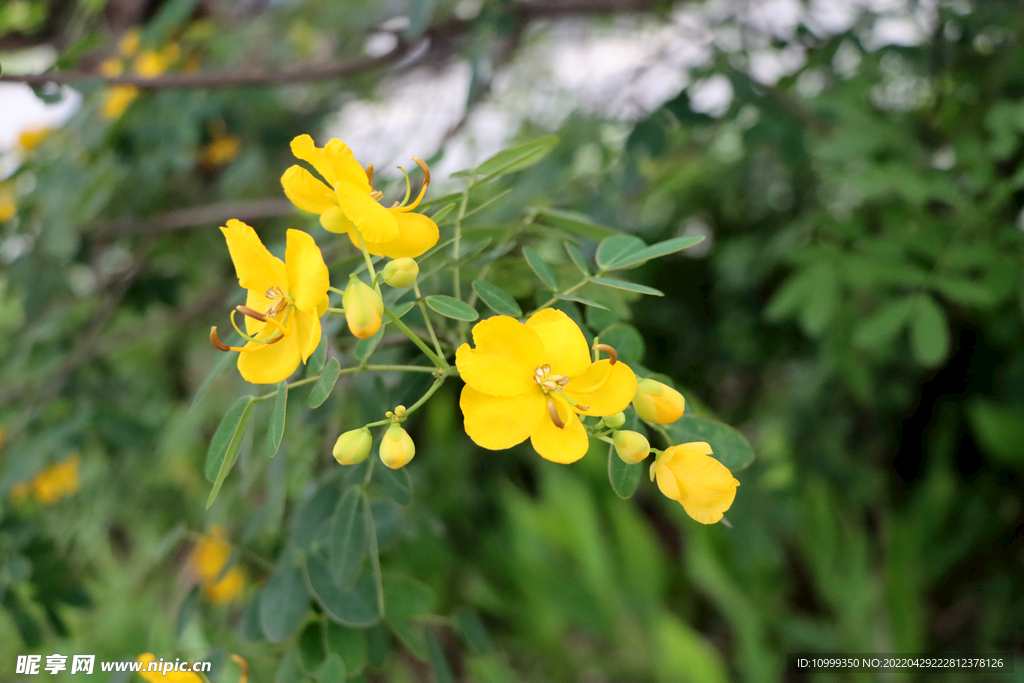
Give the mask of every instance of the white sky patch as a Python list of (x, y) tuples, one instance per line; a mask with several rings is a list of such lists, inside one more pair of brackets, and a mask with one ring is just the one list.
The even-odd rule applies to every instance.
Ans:
[(733, 98), (734, 93), (732, 85), (728, 78), (720, 74), (715, 74), (704, 80), (695, 83), (689, 88), (690, 106), (694, 111), (712, 116), (720, 116), (726, 112)]

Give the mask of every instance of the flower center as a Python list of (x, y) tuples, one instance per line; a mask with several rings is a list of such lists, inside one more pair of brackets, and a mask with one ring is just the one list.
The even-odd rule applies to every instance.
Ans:
[(534, 373), (534, 378), (545, 394), (552, 392), (560, 392), (569, 382), (568, 376), (560, 375), (551, 373), (551, 368), (549, 364), (536, 367)]
[(288, 299), (279, 287), (275, 286), (270, 288), (266, 291), (265, 296), (270, 302), (263, 315), (269, 318), (274, 318), (289, 304)]

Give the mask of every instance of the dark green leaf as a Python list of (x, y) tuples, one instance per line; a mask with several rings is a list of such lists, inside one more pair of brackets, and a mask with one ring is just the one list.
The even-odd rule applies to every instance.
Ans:
[(441, 224), (444, 220), (454, 209), (456, 205), (455, 203), (449, 203), (436, 212), (431, 218), (436, 224)]
[(286, 421), (286, 417), (288, 393), (287, 382), (283, 381), (278, 384), (272, 412), (269, 420), (267, 434), (267, 443), (268, 451), (271, 457), (277, 454), (283, 437)]
[(314, 554), (307, 557), (306, 572), (315, 598), (331, 618), (344, 625), (354, 627), (365, 627), (377, 623), (380, 619), (378, 608), (376, 584), (372, 575), (363, 574), (352, 588), (346, 590), (334, 583), (331, 571), (327, 560), (319, 554)]
[(643, 337), (635, 327), (625, 323), (615, 323), (601, 331), (598, 337), (600, 342), (613, 347), (616, 351), (620, 360), (628, 364), (639, 363), (643, 358), (645, 351), (645, 343)]
[(710, 419), (684, 414), (678, 421), (664, 426), (677, 443), (708, 442), (713, 450), (713, 456), (732, 471), (744, 470), (754, 459), (755, 455), (748, 441), (740, 432), (728, 425)]
[(442, 648), (437, 638), (431, 629), (428, 628), (426, 635), (427, 645), (431, 666), (436, 683), (455, 683), (453, 675)]
[(572, 294), (563, 294), (559, 293), (554, 295), (558, 299), (568, 301), (572, 301), (586, 306), (604, 310), (610, 310), (605, 306), (597, 302)]
[(207, 502), (207, 509), (212, 505), (226, 477), (233, 466), (238, 454), (246, 427), (251, 416), (254, 396), (243, 396), (235, 403), (222, 420), (212, 439), (208, 450), (205, 468), (206, 479), (213, 481), (213, 486)]
[(402, 468), (395, 470), (384, 467), (376, 467), (372, 476), (374, 481), (380, 484), (385, 490), (399, 505), (406, 506), (412, 502), (413, 496), (411, 479), (406, 469)]
[(462, 610), (452, 615), (466, 642), (470, 653), (476, 655), (487, 654), (492, 648), (490, 640), (485, 627), (477, 612), (468, 610)]
[(597, 241), (613, 235), (620, 234), (615, 229), (595, 223), (586, 215), (574, 212), (545, 208), (537, 209), (538, 218), (545, 224), (590, 239)]
[(550, 135), (505, 149), (486, 160), (475, 169), (475, 175), (488, 179), (522, 170), (537, 163), (553, 149), (558, 143), (558, 137)]
[(386, 325), (382, 325), (378, 331), (372, 337), (365, 339), (360, 339), (356, 344), (354, 352), (356, 356), (360, 361), (364, 361), (372, 355), (380, 341), (383, 337), (386, 329)]
[(244, 610), (239, 627), (240, 634), (244, 640), (255, 643), (264, 640), (264, 635), (260, 621), (260, 593), (256, 592)]
[(327, 656), (315, 674), (315, 677), (318, 683), (344, 683), (347, 678), (347, 671), (345, 662), (338, 654), (332, 653)]
[(940, 364), (948, 354), (950, 342), (948, 326), (945, 315), (933, 298), (927, 295), (919, 295), (911, 319), (911, 349), (916, 360), (923, 365), (931, 367)]
[(174, 636), (176, 641), (180, 641), (185, 630), (195, 615), (199, 604), (200, 592), (199, 588), (195, 586), (188, 594), (183, 601), (179, 609), (176, 621)]
[(552, 268), (534, 251), (528, 247), (523, 248), (524, 257), (531, 268), (540, 280), (552, 291), (558, 291), (559, 287), (557, 278)]
[(300, 657), (303, 667), (307, 671), (313, 671), (321, 664), (327, 654), (323, 642), (321, 622), (308, 622), (298, 638)]
[(1018, 465), (1024, 457), (1024, 403), (1005, 404), (982, 398), (977, 398), (969, 404), (967, 412), (970, 422), (972, 432), (976, 435), (979, 445), (989, 454), (1012, 466)]
[(347, 489), (339, 501), (335, 512), (330, 550), (330, 562), (333, 573), (334, 584), (345, 587), (352, 586), (361, 572), (364, 560), (369, 547), (369, 542), (366, 535), (366, 522), (364, 518), (360, 485), (353, 485)]
[(309, 548), (318, 540), (325, 536), (332, 527), (333, 521), (333, 514), (336, 509), (339, 497), (338, 486), (333, 482), (326, 482), (319, 487), (317, 491), (298, 508), (293, 517), (291, 527), (291, 539), (297, 548), (304, 550)]
[(621, 498), (630, 498), (636, 491), (643, 475), (647, 468), (644, 463), (632, 465), (625, 463), (615, 452), (614, 446), (609, 446), (608, 474), (612, 487)]
[(695, 245), (704, 240), (704, 236), (695, 235), (676, 238), (654, 244), (634, 253), (630, 256), (613, 259), (615, 269), (623, 269), (638, 266), (649, 260), (677, 252)]
[(854, 342), (859, 346), (871, 349), (880, 350), (892, 345), (907, 322), (914, 308), (915, 297), (905, 297), (888, 301), (858, 326), (854, 335)]
[(522, 317), (522, 311), (520, 307), (513, 297), (497, 286), (484, 281), (474, 281), (473, 286), (474, 290), (483, 302), (496, 313), (516, 317)]
[(323, 368), (326, 361), (328, 341), (328, 337), (325, 333), (317, 347), (311, 355), (307, 363), (307, 369), (306, 376), (309, 377), (321, 374)]
[(203, 399), (212, 387), (214, 381), (223, 374), (235, 363), (237, 359), (234, 353), (226, 352), (220, 354), (203, 383), (202, 383), (194, 396), (190, 405), (190, 411), (194, 409)]
[(332, 392), (335, 385), (340, 374), (340, 362), (335, 358), (331, 358), (326, 363), (318, 381), (315, 383), (309, 397), (309, 408), (316, 408), (325, 402)]
[(427, 584), (412, 577), (396, 574), (384, 574), (383, 580), (386, 608), (386, 612), (389, 617), (416, 617), (431, 613), (435, 606), (435, 597), (434, 592)]
[(599, 267), (605, 270), (613, 270), (617, 268), (619, 263), (628, 263), (639, 253), (646, 249), (647, 245), (639, 238), (633, 235), (623, 235), (619, 234), (608, 237), (601, 241), (598, 247), (596, 255), (596, 261)]
[(443, 316), (459, 320), (468, 321), (475, 321), (479, 316), (478, 312), (467, 304), (453, 297), (442, 295), (435, 295), (426, 297), (425, 301), (430, 308)]
[(623, 290), (642, 294), (658, 296), (664, 296), (663, 292), (653, 288), (638, 284), (626, 281), (600, 277), (591, 277), (590, 281), (597, 284)]
[(308, 603), (307, 590), (300, 571), (294, 567), (280, 566), (264, 587), (260, 599), (260, 622), (264, 632), (269, 640), (276, 643), (282, 642), (295, 633), (305, 617)]
[(406, 648), (418, 658), (424, 661), (427, 657), (427, 653), (424, 635), (424, 626), (411, 620), (387, 614), (386, 623)]
[(563, 245), (570, 258), (584, 276), (589, 276), (592, 274), (589, 267), (587, 260), (577, 246), (569, 242), (563, 242)]

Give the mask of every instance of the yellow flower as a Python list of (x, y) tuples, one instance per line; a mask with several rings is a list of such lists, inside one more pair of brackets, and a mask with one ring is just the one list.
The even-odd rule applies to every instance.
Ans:
[(245, 347), (229, 347), (218, 340), (215, 326), (211, 331), (211, 340), (218, 349), (240, 351), (238, 367), (243, 379), (256, 384), (277, 383), (289, 377), (301, 363), (305, 362), (319, 344), (321, 333), (320, 317), (326, 312), (329, 281), (328, 271), (319, 248), (311, 236), (299, 230), (288, 230), (285, 262), (270, 254), (251, 227), (237, 220), (230, 220), (223, 230), (241, 287), (249, 290), (246, 305), (235, 309), (245, 315), (246, 332), (236, 328), (248, 341)]
[(350, 149), (339, 139), (331, 139), (324, 148), (317, 148), (309, 135), (300, 135), (291, 142), (291, 150), (296, 157), (311, 164), (328, 183), (321, 182), (302, 166), (292, 166), (283, 175), (281, 181), (286, 195), (300, 209), (320, 215), (321, 225), (331, 232), (348, 233), (353, 244), (359, 248), (358, 230), (371, 254), (398, 258), (419, 256), (436, 244), (439, 236), (437, 224), (428, 217), (411, 212), (420, 202), (430, 181), (429, 170), (424, 162), (413, 157), (425, 172), (424, 183), (418, 197), (410, 204), (385, 208), (378, 201), (383, 194), (372, 189), (372, 165), (365, 170), (359, 165)]
[(24, 152), (28, 153), (34, 151), (43, 141), (48, 135), (50, 131), (46, 128), (30, 128), (21, 132), (18, 139), (19, 146)]
[(382, 298), (376, 290), (360, 280), (353, 273), (343, 295), (343, 305), (347, 323), (351, 333), (358, 338), (367, 339), (374, 336), (382, 325), (383, 305)]
[(511, 317), (497, 316), (482, 321), (473, 327), (475, 349), (464, 343), (456, 352), (456, 365), (465, 384), (460, 400), (467, 434), (479, 446), (493, 450), (509, 448), (529, 438), (534, 449), (543, 457), (554, 462), (571, 463), (582, 457), (588, 449), (589, 438), (577, 415), (610, 416), (622, 411), (629, 403), (636, 390), (636, 376), (626, 364), (607, 359), (592, 363), (587, 343), (579, 327), (562, 312), (554, 309), (542, 309), (523, 324)]
[(12, 218), (17, 212), (17, 204), (14, 189), (12, 183), (0, 183), (0, 223)]
[(208, 599), (213, 603), (222, 604), (231, 602), (241, 595), (244, 584), (244, 575), (240, 567), (236, 566), (231, 568), (217, 581), (206, 583), (204, 586), (204, 591)]
[[(169, 666), (175, 662), (157, 662), (157, 658), (151, 653), (144, 653), (138, 657), (137, 661), (143, 663), (142, 670), (138, 673), (142, 678), (151, 683), (203, 683), (203, 679), (198, 674), (191, 672), (171, 671)], [(151, 662), (156, 662), (156, 669), (147, 672), (147, 668)], [(169, 669), (164, 674), (164, 668)]]
[(647, 458), (650, 452), (650, 446), (649, 442), (645, 436), (637, 432), (629, 430), (617, 430), (613, 436), (613, 443), (615, 451), (622, 461), (630, 465), (637, 464)]
[(119, 41), (119, 53), (123, 56), (128, 57), (132, 56), (137, 52), (140, 42), (141, 32), (137, 29), (133, 29), (126, 32)]
[(230, 602), (241, 594), (244, 584), (244, 575), (240, 567), (236, 566), (223, 572), (231, 554), (231, 548), (222, 529), (214, 524), (208, 534), (197, 542), (188, 563), (188, 569), (199, 579), (209, 600), (216, 603)]
[(172, 43), (159, 50), (147, 50), (141, 53), (135, 63), (135, 73), (145, 78), (154, 78), (164, 73), (178, 58), (180, 54), (180, 48), (176, 43)]
[(121, 75), (124, 70), (124, 64), (120, 59), (114, 58), (110, 58), (103, 61), (99, 66), (98, 70), (101, 76), (108, 78), (113, 78)]
[(62, 498), (67, 497), (77, 492), (80, 486), (78, 471), (80, 458), (77, 453), (62, 462), (45, 469), (35, 477), (32, 483), (32, 489), (38, 501), (45, 505), (50, 505)]
[(710, 456), (712, 449), (707, 442), (693, 442), (670, 447), (663, 452), (651, 466), (650, 474), (652, 481), (656, 478), (659, 488), (664, 495), (679, 502), (690, 517), (703, 524), (712, 524), (720, 521), (733, 502), (739, 483), (725, 466)]
[(109, 120), (120, 118), (134, 100), (139, 95), (139, 91), (135, 86), (119, 85), (109, 89), (106, 94), (102, 111), (103, 117)]
[(234, 136), (227, 135), (216, 137), (204, 147), (200, 154), (199, 161), (200, 165), (207, 169), (212, 169), (228, 163), (236, 157), (241, 147), (241, 142), (239, 138)]
[(674, 389), (660, 382), (650, 379), (645, 379), (639, 382), (637, 392), (632, 402), (637, 414), (644, 420), (658, 424), (668, 424), (674, 422), (680, 418), (684, 411), (684, 397)]

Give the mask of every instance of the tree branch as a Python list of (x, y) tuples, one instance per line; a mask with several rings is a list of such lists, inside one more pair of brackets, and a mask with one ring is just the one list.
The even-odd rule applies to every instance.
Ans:
[(209, 225), (223, 225), (228, 219), (235, 218), (244, 222), (291, 215), (295, 210), (291, 202), (285, 199), (264, 199), (245, 202), (227, 202), (202, 206), (191, 207), (169, 211), (150, 218), (128, 218), (115, 220), (95, 225), (90, 232), (101, 241), (140, 234), (155, 235)]

